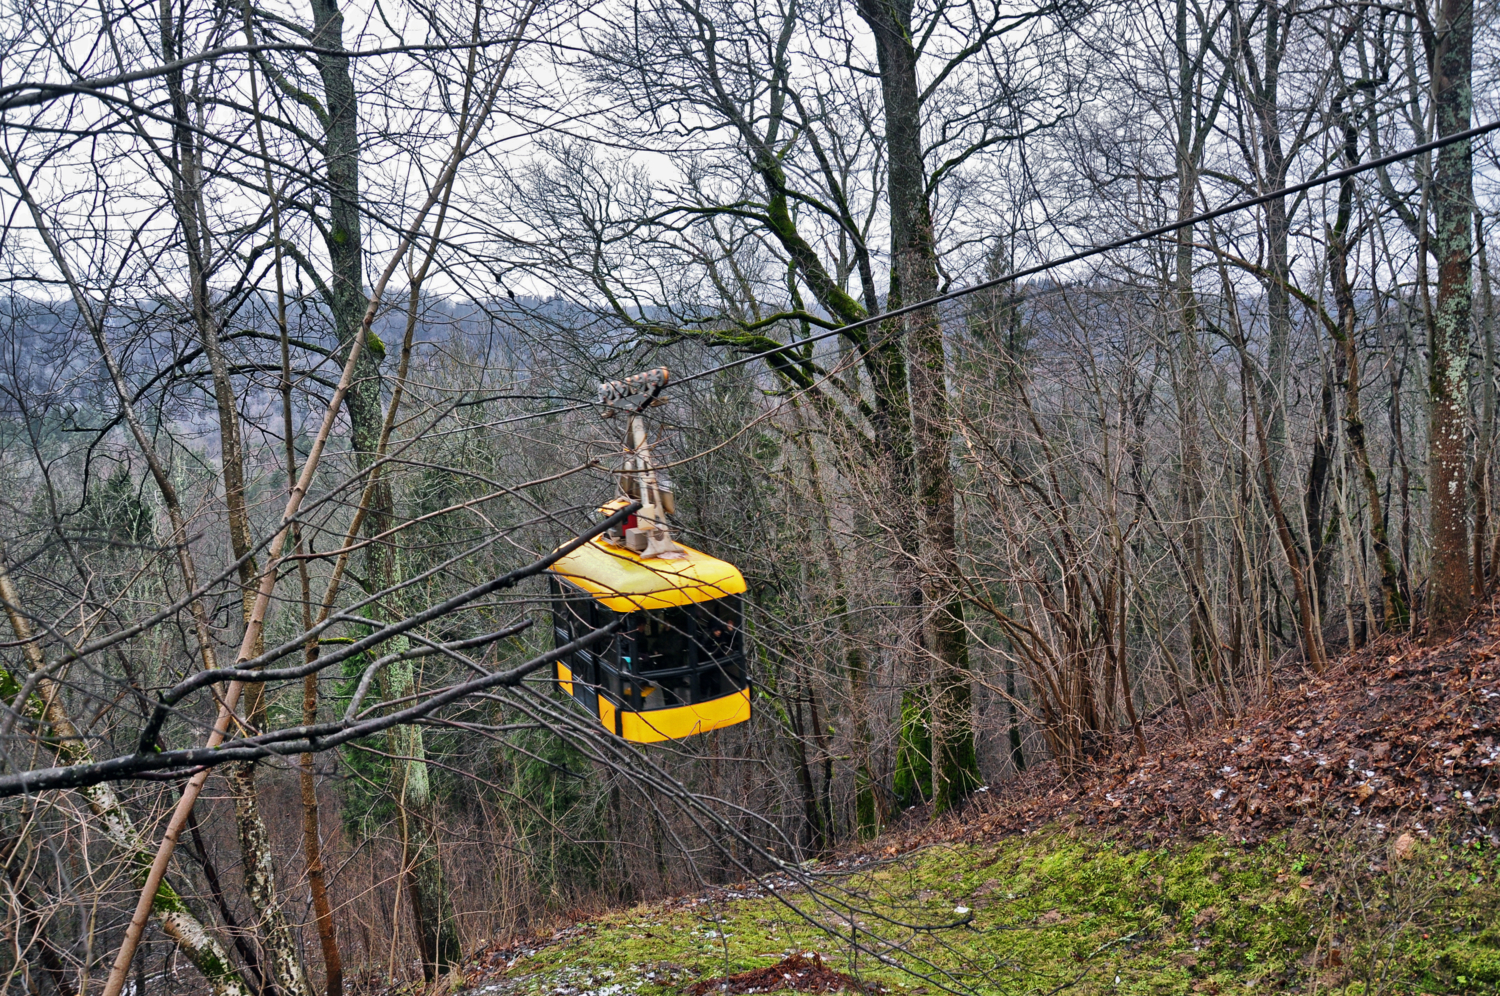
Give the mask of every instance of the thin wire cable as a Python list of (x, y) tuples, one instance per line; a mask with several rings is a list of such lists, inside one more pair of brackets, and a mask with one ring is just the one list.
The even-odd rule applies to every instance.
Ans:
[[(1500, 131), (1500, 120), (1489, 123), (1296, 184), (1280, 188), (1107, 243), (1082, 250), (998, 277), (878, 314), (813, 335), (741, 357), (673, 380), (671, 386), (677, 386), (837, 336), (920, 311), (970, 295), (1146, 241), (1231, 214), (1259, 206), (1281, 197), (1297, 194), (1356, 175), (1378, 169), (1454, 144)], [(569, 406), (507, 418), (491, 425), (498, 426), (601, 406), (599, 402), (582, 402)], [(478, 404), (487, 398), (459, 404)]]
[(1302, 192), (1355, 175), (1384, 167), (1441, 148), (1500, 130), (1500, 119), (1465, 131), (1293, 185), (1284, 187), (1174, 222), (1017, 271), (885, 312), (780, 346), (769, 349), (675, 380), (674, 384), (686, 383), (728, 369), (881, 322), (906, 315), (1063, 266), (1110, 252), (1237, 212), (1262, 205), (1278, 198)]

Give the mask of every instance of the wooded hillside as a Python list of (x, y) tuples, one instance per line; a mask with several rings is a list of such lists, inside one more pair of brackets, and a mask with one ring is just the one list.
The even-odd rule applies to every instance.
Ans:
[[(961, 812), (1023, 778), (1080, 792), (1123, 791), (1173, 744), (1242, 737), (1299, 683), (1311, 710), (1333, 659), (1359, 651), (1339, 693), (1439, 680), (1369, 650), (1382, 637), (1439, 645), (1493, 595), (1499, 555), (1494, 281), (1487, 251), (1497, 208), (1495, 11), (1453, 0), (1360, 5), (1234, 0), (1027, 3), (757, 0), (276, 2), (169, 0), (148, 7), (33, 0), (0, 13), (0, 710), (0, 974), (7, 992), (321, 996), (449, 976), (475, 951), (559, 916), (774, 873), (888, 831)], [(734, 565), (746, 588), (678, 596), (682, 614), (566, 583), (566, 556), (595, 549), (644, 563), (648, 533)], [(648, 745), (627, 737), (623, 713), (704, 701), (719, 679), (750, 702), (750, 719)], [(1462, 711), (1437, 698), (1382, 721), (1429, 731)], [(1226, 820), (1282, 827), (1280, 796)], [(1452, 692), (1471, 708), (1486, 682), (1454, 671)], [(611, 382), (665, 368), (635, 394)], [(647, 645), (662, 679), (641, 685)]]

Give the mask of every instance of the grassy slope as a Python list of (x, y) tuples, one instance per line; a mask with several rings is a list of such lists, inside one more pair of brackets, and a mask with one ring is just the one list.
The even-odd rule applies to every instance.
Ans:
[[(686, 982), (769, 965), (791, 950), (818, 951), (834, 967), (900, 992), (1048, 993), (1060, 988), (1079, 993), (1299, 992), (1392, 993), (1500, 992), (1500, 900), (1493, 883), (1500, 856), (1490, 845), (1444, 846), (1420, 840), (1404, 859), (1395, 859), (1390, 837), (1324, 842), (1281, 838), (1251, 849), (1212, 839), (1173, 849), (1131, 849), (1119, 843), (1055, 831), (1000, 841), (939, 846), (846, 870), (824, 870), (825, 897), (788, 891), (786, 900), (823, 923), (844, 923), (843, 939), (814, 928), (773, 897), (648, 905), (607, 915), (518, 960), (499, 977), (478, 982), (478, 991), (601, 996), (678, 992)], [(926, 982), (865, 954), (850, 958), (846, 908), (839, 899), (866, 909), (855, 917), (861, 942), (882, 937), (887, 954), (915, 967), (929, 961)], [(895, 925), (951, 923), (956, 907), (972, 908), (970, 925), (928, 932)]]
[[(832, 966), (900, 992), (1049, 993), (1331, 992), (1354, 993), (1500, 993), (1500, 854), (1490, 845), (1426, 842), (1417, 820), (1445, 821), (1474, 837), (1496, 822), (1494, 768), (1500, 755), (1500, 606), (1500, 599), (1479, 613), (1470, 629), (1437, 647), (1388, 636), (1338, 662), (1319, 678), (1293, 673), (1277, 698), (1242, 719), (1233, 737), (1215, 728), (1185, 739), (1168, 728), (1147, 732), (1164, 746), (1142, 758), (1128, 753), (1060, 792), (1055, 769), (1036, 770), (988, 813), (892, 838), (899, 847), (933, 844), (880, 864), (822, 870), (825, 895), (789, 894), (787, 901), (831, 930), (821, 931), (772, 898), (643, 906), (590, 921), (493, 974), (498, 951), (471, 978), (476, 986), (555, 996), (664, 996), (689, 982), (767, 966), (791, 950), (819, 951)], [(848, 909), (839, 899), (865, 910), (853, 918), (861, 944), (930, 976), (920, 980), (867, 953), (851, 956)], [(972, 924), (927, 932), (895, 925), (948, 923), (959, 906), (973, 908)], [(1416, 846), (1398, 859), (1395, 833), (1376, 820), (1412, 825)], [(1052, 821), (1074, 828), (1014, 835)], [(1135, 848), (1126, 841), (1168, 841), (1164, 848)]]

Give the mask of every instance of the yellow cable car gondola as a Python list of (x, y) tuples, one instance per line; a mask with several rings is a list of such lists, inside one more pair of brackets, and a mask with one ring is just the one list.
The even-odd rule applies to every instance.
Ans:
[[(658, 484), (637, 409), (627, 429), (627, 462), (620, 481), (623, 495), (599, 510), (608, 517), (638, 495), (643, 506), (622, 526), (588, 542), (556, 561), (549, 571), (555, 641), (559, 647), (624, 616), (624, 621), (611, 637), (559, 659), (556, 674), (560, 685), (608, 730), (638, 744), (674, 740), (744, 722), (751, 717), (750, 692), (744, 645), (741, 595), (747, 586), (735, 566), (673, 541), (663, 517), (672, 506), (669, 492)], [(630, 381), (601, 386), (601, 400), (614, 401), (632, 392)], [(666, 381), (666, 370), (652, 372), (650, 404)], [(609, 396), (608, 388), (627, 388)]]

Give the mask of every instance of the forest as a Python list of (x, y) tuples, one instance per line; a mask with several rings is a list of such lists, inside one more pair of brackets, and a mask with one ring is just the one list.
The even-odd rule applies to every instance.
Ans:
[[(1027, 777), (1074, 785), (1117, 757), (1155, 755), (1161, 739), (1235, 728), (1293, 673), (1306, 681), (1377, 639), (1444, 640), (1490, 599), (1500, 568), (1495, 282), (1486, 250), (1500, 207), (1497, 9), (1456, 0), (1318, 4), (1303, 0), (234, 0), (6, 0), (0, 23), (0, 993), (339, 996), (453, 979), (473, 952), (587, 912), (800, 869), (886, 832), (970, 813)], [(624, 735), (622, 693), (565, 679), (637, 617), (557, 580), (565, 563), (631, 525), (737, 568), (735, 678), (750, 715), (650, 744)], [(688, 647), (721, 619), (696, 608)], [(562, 625), (569, 591), (596, 608)]]

